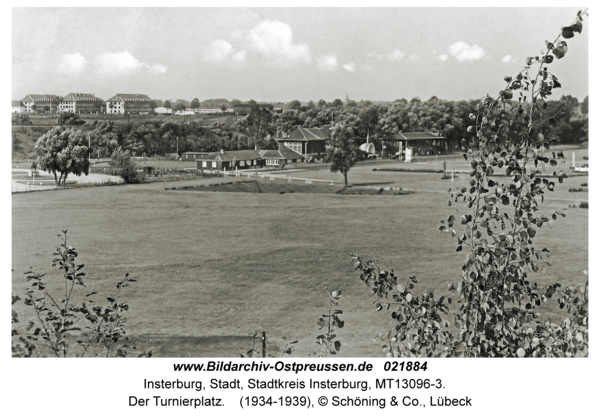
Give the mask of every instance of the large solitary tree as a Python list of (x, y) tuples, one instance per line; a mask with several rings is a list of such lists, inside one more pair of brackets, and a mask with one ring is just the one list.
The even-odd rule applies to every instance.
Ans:
[(84, 137), (81, 131), (74, 128), (66, 128), (62, 126), (55, 126), (39, 138), (35, 146), (35, 150), (38, 156), (37, 159), (38, 167), (43, 170), (52, 173), (58, 186), (65, 185), (67, 177), (70, 173), (80, 176), (82, 173), (88, 175), (90, 166), (88, 153), (87, 138)]
[(337, 123), (333, 130), (329, 142), (329, 148), (327, 151), (326, 160), (331, 163), (330, 168), (331, 172), (337, 173), (338, 171), (344, 175), (345, 185), (348, 186), (347, 175), (350, 169), (354, 166), (358, 159), (358, 148), (356, 145), (354, 138), (354, 131), (352, 127)]

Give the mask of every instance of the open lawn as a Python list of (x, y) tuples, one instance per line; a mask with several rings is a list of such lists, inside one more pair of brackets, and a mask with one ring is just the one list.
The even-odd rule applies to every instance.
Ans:
[[(236, 356), (252, 347), (247, 334), (266, 330), (271, 353), (283, 347), (283, 336), (299, 340), (294, 356), (306, 356), (316, 349), (315, 337), (321, 334), (315, 322), (329, 307), (325, 287), (344, 292), (340, 306), (347, 326), (336, 332), (342, 344), (341, 356), (366, 357), (382, 355), (372, 336), (385, 329), (387, 312), (374, 313), (371, 295), (352, 267), (350, 253), (376, 257), (383, 268), (392, 268), (401, 276), (417, 275), (417, 291), (434, 290), (436, 294), (445, 293), (447, 284), (459, 280), (464, 254), (455, 252), (455, 240), (438, 232), (439, 221), (454, 212), (446, 204), (448, 188), (467, 184), (470, 177), (461, 174), (454, 182), (440, 180), (441, 175), (374, 171), (371, 165), (350, 170), (349, 183), (385, 183), (384, 187), (402, 187), (420, 192), (401, 196), (348, 195), (292, 193), (278, 194), (164, 190), (162, 183), (62, 190), (12, 195), (12, 292), (22, 293), (26, 285), (23, 273), (32, 268), (51, 272), (52, 253), (61, 230), (68, 230), (71, 243), (80, 251), (78, 261), (86, 265), (88, 289), (108, 296), (117, 280), (129, 272), (137, 281), (122, 294), (130, 303), (128, 330), (139, 347), (155, 346), (157, 356)], [(568, 284), (585, 281), (582, 271), (588, 269), (588, 209), (571, 209), (549, 229), (546, 225), (538, 232), (536, 247), (546, 246), (551, 252), (553, 267), (534, 278), (539, 282), (559, 281)], [(568, 189), (588, 182), (588, 177), (566, 178), (542, 207), (546, 213), (588, 200), (588, 193), (568, 193)], [(308, 178), (342, 181), (343, 176), (323, 170), (294, 174)], [(235, 180), (231, 178), (204, 178), (179, 183), (183, 185)], [(551, 317), (559, 311), (552, 303)]]

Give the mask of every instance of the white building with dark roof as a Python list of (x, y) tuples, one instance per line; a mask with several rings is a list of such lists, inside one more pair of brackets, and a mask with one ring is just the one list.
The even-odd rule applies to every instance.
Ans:
[(120, 93), (106, 101), (106, 114), (124, 114), (129, 113), (133, 114), (148, 113), (152, 111), (155, 106), (155, 102), (145, 94), (124, 94)]
[(61, 97), (56, 95), (34, 94), (30, 94), (19, 101), (23, 104), (24, 112), (37, 112), (42, 113), (47, 112), (52, 113), (56, 112), (59, 104), (61, 100)]
[(77, 113), (104, 113), (105, 109), (103, 100), (88, 93), (70, 93), (62, 98), (58, 106), (58, 112), (62, 113), (66, 112)]

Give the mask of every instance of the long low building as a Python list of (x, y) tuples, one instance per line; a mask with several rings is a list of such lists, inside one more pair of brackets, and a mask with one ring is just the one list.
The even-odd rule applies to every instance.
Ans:
[(214, 170), (223, 171), (248, 169), (264, 167), (282, 168), (286, 163), (302, 162), (303, 156), (280, 144), (279, 150), (252, 150), (222, 151), (204, 155), (194, 154), (198, 170)]

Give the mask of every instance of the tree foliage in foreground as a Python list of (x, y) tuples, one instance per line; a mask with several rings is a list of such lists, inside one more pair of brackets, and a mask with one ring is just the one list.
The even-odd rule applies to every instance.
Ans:
[[(392, 271), (382, 270), (374, 260), (364, 261), (354, 254), (355, 268), (377, 298), (374, 302), (377, 311), (391, 312), (392, 328), (382, 338), (385, 342), (383, 348), (389, 356), (488, 357), (568, 357), (588, 355), (588, 282), (565, 288), (559, 283), (540, 285), (532, 280), (532, 275), (551, 265), (545, 260), (549, 255), (548, 249), (534, 245), (537, 230), (566, 215), (561, 211), (545, 214), (539, 212), (546, 194), (555, 190), (554, 178), (561, 184), (566, 174), (556, 168), (558, 159), (564, 158), (561, 151), (549, 151), (556, 141), (553, 131), (555, 117), (545, 114), (547, 99), (560, 84), (556, 76), (548, 69), (552, 62), (563, 57), (568, 49), (565, 39), (573, 37), (575, 32), (581, 33), (583, 16), (581, 11), (572, 25), (561, 29), (561, 34), (552, 42), (547, 41), (544, 55), (528, 58), (522, 71), (514, 77), (505, 77), (505, 86), (495, 98), (488, 96), (482, 100), (476, 112), (469, 115), (473, 123), (466, 129), (476, 137), (476, 151), (465, 143), (465, 158), (471, 162), (470, 186), (449, 191), (449, 204), (456, 211), (443, 221), (439, 229), (457, 239), (456, 251), (467, 253), (460, 281), (448, 285), (450, 296), (435, 297), (432, 292), (416, 295), (416, 276), (403, 280)], [(553, 298), (565, 315), (556, 322), (539, 314), (540, 307)], [(507, 102), (518, 95), (518, 105), (513, 109)], [(508, 181), (491, 176), (496, 172), (508, 175)], [(550, 179), (543, 174), (547, 167), (554, 171)], [(460, 307), (451, 311), (453, 301)]]
[[(26, 291), (24, 304), (33, 310), (33, 318), (29, 319), (25, 335), (15, 328), (15, 323), (19, 322), (17, 313), (13, 312), (12, 350), (13, 356), (30, 357), (34, 351), (37, 342), (40, 338), (56, 357), (83, 357), (93, 351), (103, 350), (105, 358), (112, 355), (115, 348), (117, 356), (124, 357), (128, 355), (128, 349), (136, 349), (129, 346), (125, 328), (126, 318), (124, 314), (129, 308), (128, 303), (121, 300), (123, 290), (137, 280), (130, 278), (128, 274), (116, 284), (116, 291), (106, 298), (107, 303), (97, 303), (94, 299), (95, 291), (88, 292), (83, 296), (78, 296), (79, 292), (86, 288), (84, 266), (75, 262), (78, 254), (75, 248), (68, 243), (67, 230), (58, 237), (62, 240), (55, 253), (52, 266), (58, 270), (62, 276), (64, 283), (56, 284), (47, 280), (44, 273), (30, 271), (26, 273), (29, 286)], [(152, 356), (152, 350), (138, 354), (138, 357)], [(13, 305), (21, 298), (13, 296)]]
[(56, 182), (57, 186), (65, 186), (68, 175), (72, 173), (77, 176), (83, 174), (88, 175), (90, 165), (89, 160), (87, 140), (83, 135), (81, 131), (74, 128), (67, 128), (58, 126), (51, 129), (39, 138), (35, 146), (38, 168), (53, 174)]

